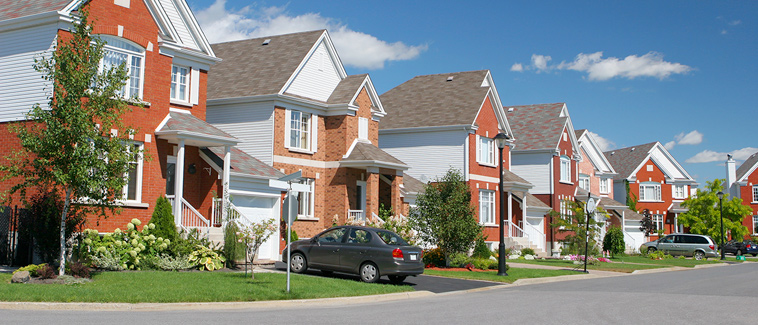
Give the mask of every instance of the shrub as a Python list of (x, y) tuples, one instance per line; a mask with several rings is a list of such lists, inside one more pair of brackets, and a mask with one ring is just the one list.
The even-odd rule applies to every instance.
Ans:
[(674, 258), (670, 255), (669, 255), (662, 251), (657, 250), (648, 254), (648, 256), (652, 259), (656, 260), (669, 259)]
[(66, 266), (66, 274), (70, 275), (76, 278), (91, 278), (89, 267), (79, 262), (70, 263), (69, 261)]
[(523, 256), (530, 255), (534, 256), (536, 255), (534, 249), (530, 248), (526, 247), (528, 248), (523, 248), (520, 255)]
[(151, 266), (143, 261), (149, 261), (150, 257), (166, 251), (171, 243), (168, 239), (157, 237), (150, 232), (157, 227), (153, 224), (149, 224), (140, 231), (136, 229), (142, 222), (135, 218), (127, 225), (126, 230), (122, 231), (118, 228), (111, 234), (100, 235), (96, 230), (84, 229), (80, 250), (80, 254), (84, 259), (92, 262), (96, 267), (113, 270), (118, 269), (140, 269)]
[(167, 271), (173, 271), (186, 270), (197, 266), (197, 264), (189, 261), (189, 256), (176, 256), (176, 257), (166, 254), (161, 254), (160, 256), (156, 256), (154, 261), (154, 265), (156, 269)]
[(481, 237), (479, 237), (476, 242), (472, 256), (472, 257), (476, 258), (487, 259), (491, 256), (492, 256), (492, 252), (489, 249), (489, 248), (485, 242), (485, 238)]
[(224, 241), (223, 254), (226, 260), (226, 265), (229, 269), (235, 267), (235, 262), (243, 257), (244, 251), (244, 246), (238, 241), (239, 237), (237, 234), (239, 232), (239, 228), (235, 222), (228, 222), (224, 228)]
[(473, 263), (473, 258), (472, 258), (468, 256), (464, 253), (455, 253), (450, 256), (449, 261), (449, 266), (452, 267), (464, 267), (469, 264)]
[(20, 268), (14, 271), (12, 274), (16, 274), (18, 272), (24, 271), (28, 271), (30, 275), (30, 276), (35, 277), (39, 276), (38, 271), (47, 265), (46, 263), (42, 263), (37, 265), (33, 264), (28, 265)]
[[(21, 236), (33, 237), (36, 251), (44, 262), (49, 263), (56, 263), (60, 256), (60, 221), (63, 204), (61, 197), (54, 191), (43, 191), (28, 199), (25, 203), (26, 208), (32, 221), (29, 227), (24, 229)], [(81, 215), (70, 213), (66, 221), (65, 235), (67, 240), (71, 239), (74, 231), (80, 228), (84, 220)]]
[(200, 231), (196, 229), (186, 232), (182, 230), (176, 240), (172, 242), (169, 247), (169, 252), (175, 256), (189, 255), (196, 250), (196, 246), (199, 245), (207, 247), (211, 249), (216, 249), (216, 247), (209, 239), (202, 237)]
[(475, 268), (483, 270), (496, 269), (498, 268), (498, 261), (487, 258), (484, 259), (480, 258), (474, 258), (471, 262)]
[(55, 269), (56, 268), (54, 268), (48, 264), (43, 264), (45, 265), (41, 268), (37, 270), (38, 277), (41, 279), (54, 279), (57, 277), (57, 273)]
[(155, 228), (152, 232), (153, 235), (167, 239), (173, 242), (177, 240), (178, 236), (178, 232), (177, 232), (171, 205), (167, 198), (160, 196), (157, 200), (156, 205), (151, 218), (150, 223), (154, 224)]
[(433, 249), (424, 251), (422, 260), (426, 266), (438, 267), (445, 266), (445, 258), (443, 253), (440, 248), (435, 248)]
[(220, 254), (216, 251), (206, 246), (202, 245), (196, 245), (195, 249), (196, 250), (189, 254), (188, 259), (189, 262), (197, 265), (200, 270), (204, 270), (213, 271), (222, 268), (226, 259)]
[(625, 246), (624, 237), (623, 233), (620, 227), (611, 227), (605, 235), (603, 242), (603, 250), (610, 252), (612, 257), (619, 255), (623, 255), (625, 250)]

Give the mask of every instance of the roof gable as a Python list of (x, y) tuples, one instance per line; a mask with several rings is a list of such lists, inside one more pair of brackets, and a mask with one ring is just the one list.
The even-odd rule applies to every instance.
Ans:
[(343, 79), (337, 86), (331, 94), (327, 101), (327, 104), (332, 105), (347, 105), (352, 108), (357, 109), (358, 105), (356, 102), (357, 98), (363, 89), (366, 89), (368, 95), (371, 102), (371, 112), (375, 119), (381, 118), (386, 114), (382, 104), (371, 79), (368, 74), (360, 74), (358, 75), (350, 75)]
[(313, 46), (279, 92), (280, 95), (285, 93), (312, 99), (322, 102), (326, 102), (336, 87), (347, 75), (334, 47), (326, 31), (324, 31), (319, 39)]
[(739, 167), (736, 172), (736, 182), (746, 182), (748, 178), (758, 167), (758, 151), (746, 159)]
[(557, 150), (562, 138), (563, 132), (567, 132), (570, 141), (574, 151), (574, 155), (578, 153), (578, 145), (575, 132), (565, 103), (553, 103), (549, 104), (543, 104), (527, 105), (507, 107), (506, 112), (507, 117), (513, 131), (514, 137), (517, 139), (514, 151), (525, 150)]
[(607, 159), (618, 173), (614, 180), (629, 179), (630, 181), (648, 160), (652, 161), (662, 172), (669, 179), (694, 183), (694, 180), (663, 146), (658, 142), (647, 143), (647, 144), (607, 151), (604, 153)]
[(579, 130), (575, 132), (580, 149), (583, 150), (597, 172), (608, 175), (616, 173), (612, 166), (605, 156), (597, 143), (591, 133), (586, 130)]

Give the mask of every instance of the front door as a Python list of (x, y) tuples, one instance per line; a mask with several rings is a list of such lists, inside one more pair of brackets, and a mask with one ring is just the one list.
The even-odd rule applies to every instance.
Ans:
[(167, 156), (166, 173), (166, 192), (165, 190), (166, 195), (175, 195), (176, 168), (176, 158), (172, 156)]

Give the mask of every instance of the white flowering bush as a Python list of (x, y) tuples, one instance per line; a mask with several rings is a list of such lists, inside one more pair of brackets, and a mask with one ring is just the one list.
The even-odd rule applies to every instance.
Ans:
[(142, 222), (136, 218), (126, 225), (126, 230), (116, 229), (111, 234), (101, 234), (95, 229), (85, 229), (82, 234), (80, 253), (84, 258), (92, 263), (94, 267), (111, 270), (128, 269), (139, 269), (152, 267), (151, 263), (160, 253), (168, 251), (171, 241), (151, 234), (151, 230), (155, 229), (155, 225), (151, 223), (138, 230)]

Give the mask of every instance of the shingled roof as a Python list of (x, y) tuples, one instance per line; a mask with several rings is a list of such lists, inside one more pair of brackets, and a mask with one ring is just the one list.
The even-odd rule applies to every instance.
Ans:
[(459, 72), (417, 76), (380, 95), (380, 99), (387, 115), (383, 117), (379, 126), (380, 129), (395, 129), (419, 127), (458, 125), (469, 125), (473, 123), (490, 87), (482, 87), (489, 70), (479, 70), (477, 71)]
[(757, 152), (753, 154), (740, 165), (736, 172), (736, 180), (742, 180), (751, 169), (757, 164), (758, 164), (758, 152)]
[(170, 118), (166, 122), (159, 131), (187, 131), (213, 137), (236, 139), (235, 137), (192, 115), (192, 114), (176, 112), (170, 112), (169, 114)]
[(509, 106), (505, 109), (507, 117), (514, 135), (517, 140), (514, 150), (529, 150), (556, 149), (560, 141), (562, 133), (568, 121), (568, 116), (560, 116), (566, 103), (552, 103), (550, 104), (543, 104), (516, 106)]
[(0, 0), (0, 21), (49, 12), (58, 11), (66, 7), (72, 0)]
[(426, 184), (411, 176), (407, 174), (403, 174), (403, 193), (424, 193), (424, 187)]
[(364, 80), (367, 78), (368, 74), (359, 74), (357, 75), (352, 75), (348, 76), (339, 83), (330, 96), (327, 101), (328, 104), (348, 104), (353, 98), (359, 89)]
[(381, 149), (370, 143), (361, 142), (357, 142), (347, 157), (340, 161), (344, 163), (349, 162), (354, 163), (359, 162), (387, 164), (395, 166), (408, 168), (406, 164)]
[(629, 178), (636, 169), (644, 162), (650, 151), (658, 142), (652, 142), (646, 144), (630, 147), (612, 150), (604, 152), (607, 159), (610, 162), (614, 169), (618, 174), (614, 176), (614, 180), (621, 180)]
[[(231, 154), (230, 173), (239, 173), (239, 174), (269, 178), (280, 178), (286, 175), (285, 174), (249, 155), (236, 147), (231, 147)], [(224, 149), (221, 147), (211, 147), (207, 148), (203, 148), (202, 152), (214, 162), (219, 168), (223, 168)]]
[[(222, 62), (213, 66), (208, 75), (208, 99), (230, 98), (263, 95), (276, 94), (281, 90), (325, 30), (318, 30), (306, 32), (265, 37), (222, 43), (212, 44), (212, 48), (218, 58), (222, 58)], [(269, 43), (264, 46), (264, 41), (270, 39)]]

